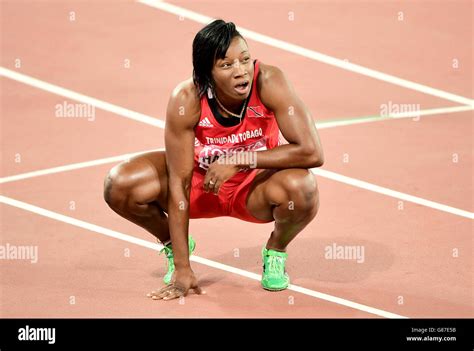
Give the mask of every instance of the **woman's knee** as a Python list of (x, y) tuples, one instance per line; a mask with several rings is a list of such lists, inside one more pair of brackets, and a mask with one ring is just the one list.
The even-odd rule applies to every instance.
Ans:
[(290, 206), (297, 207), (301, 210), (305, 210), (312, 211), (319, 206), (319, 195), (317, 183), (315, 177), (310, 170), (302, 169), (289, 169), (284, 173), (283, 173), (279, 180), (279, 184)]
[(123, 201), (127, 197), (127, 193), (130, 192), (131, 182), (128, 180), (129, 178), (126, 173), (123, 169), (122, 164), (120, 164), (113, 167), (108, 173), (105, 178), (104, 183), (104, 199), (109, 206), (113, 208), (118, 207), (119, 203)]
[(141, 157), (128, 162), (123, 162), (112, 168), (105, 178), (104, 187), (104, 198), (111, 208), (115, 210), (124, 210), (132, 213), (136, 211), (141, 214), (144, 209), (149, 203), (157, 201), (161, 206), (166, 204), (167, 190), (166, 192), (167, 183), (166, 170), (162, 167), (158, 167), (146, 157)]

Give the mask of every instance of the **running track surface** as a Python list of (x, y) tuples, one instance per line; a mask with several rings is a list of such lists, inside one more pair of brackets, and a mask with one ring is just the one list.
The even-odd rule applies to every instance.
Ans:
[[(321, 174), (317, 176), (322, 204), (318, 216), (289, 246), (288, 270), (295, 286), (307, 288), (306, 293), (290, 290), (272, 294), (261, 289), (257, 280), (197, 262), (192, 265), (207, 294), (164, 303), (147, 299), (144, 294), (160, 287), (166, 265), (155, 249), (101, 234), (112, 231), (154, 243), (153, 236), (111, 212), (102, 199), (102, 178), (119, 159), (18, 179), (8, 177), (36, 171), (164, 147), (163, 129), (145, 119), (133, 120), (126, 117), (130, 110), (163, 121), (170, 89), (191, 74), (191, 40), (203, 24), (137, 2), (93, 3), (2, 2), (2, 165), (1, 244), (38, 246), (38, 263), (22, 260), (0, 260), (0, 317), (334, 317), (338, 318), (407, 317), (472, 317), (472, 110), (448, 114), (449, 108), (467, 105), (338, 67), (248, 39), (253, 56), (284, 70), (320, 125), (335, 120), (348, 120), (348, 125), (319, 129), (327, 159), (323, 169), (390, 190), (383, 194), (369, 186), (358, 187)], [(472, 95), (472, 35), (470, 30), (472, 10), (471, 2), (425, 3), (277, 3), (266, 13), (264, 3), (244, 3), (240, 7), (231, 1), (217, 4), (209, 2), (178, 2), (173, 4), (211, 17), (221, 17), (253, 31), (448, 93), (469, 101)], [(197, 241), (196, 256), (258, 275), (261, 271), (260, 251), (272, 229), (272, 224), (257, 225), (228, 218), (191, 221), (190, 231)], [(117, 113), (97, 107), (93, 118), (56, 118), (55, 105), (77, 101), (46, 89), (46, 82), (123, 108)], [(415, 104), (422, 110), (446, 108), (447, 113), (411, 118), (383, 120), (372, 123), (350, 124), (362, 116), (380, 116), (382, 104)], [(364, 247), (364, 262), (348, 259), (332, 260), (325, 258), (326, 249), (334, 245)], [(12, 79), (11, 71), (43, 81), (36, 85)], [(402, 199), (398, 192), (422, 198), (421, 203)], [(449, 210), (435, 208), (426, 200), (447, 206)], [(71, 11), (75, 12), (75, 21), (70, 21)]]

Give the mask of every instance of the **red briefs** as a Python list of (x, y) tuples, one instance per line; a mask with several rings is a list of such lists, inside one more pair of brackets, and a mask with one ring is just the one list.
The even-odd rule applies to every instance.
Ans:
[(245, 177), (241, 176), (244, 174), (238, 174), (220, 186), (218, 196), (211, 192), (206, 193), (203, 186), (205, 175), (198, 171), (193, 172), (191, 192), (190, 193), (190, 218), (208, 218), (226, 216), (237, 218), (245, 221), (257, 223), (268, 223), (274, 220), (263, 221), (254, 217), (248, 210), (246, 204), (247, 199), (252, 182), (260, 169), (254, 169), (244, 173)]

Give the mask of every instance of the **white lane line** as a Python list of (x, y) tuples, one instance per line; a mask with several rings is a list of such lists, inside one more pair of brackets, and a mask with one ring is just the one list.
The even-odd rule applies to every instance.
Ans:
[(374, 192), (399, 199), (403, 200), (434, 209), (470, 219), (474, 219), (474, 213), (442, 204), (404, 193), (376, 185), (363, 181), (326, 170), (318, 168), (310, 169), (314, 174), (343, 183)]
[(164, 147), (159, 149), (146, 150), (141, 152), (126, 154), (110, 157), (88, 161), (55, 167), (52, 168), (34, 171), (6, 177), (0, 178), (0, 184), (31, 178), (51, 174), (58, 173), (90, 167), (116, 162), (122, 161), (141, 154), (152, 151), (165, 151)]
[(54, 94), (72, 99), (76, 101), (82, 102), (106, 111), (134, 120), (146, 123), (157, 127), (164, 128), (165, 122), (161, 120), (109, 103), (103, 101), (92, 97), (81, 94), (65, 88), (45, 82), (27, 75), (16, 72), (0, 66), (0, 75), (25, 84), (29, 85)]
[(316, 122), (316, 127), (319, 129), (338, 127), (359, 124), (392, 120), (397, 119), (410, 118), (427, 117), (451, 113), (464, 112), (474, 110), (474, 107), (468, 106), (457, 106), (453, 107), (438, 108), (423, 110), (399, 113), (393, 113), (388, 116), (375, 116), (359, 117), (337, 120), (324, 121), (320, 122)]
[[(474, 220), (474, 213), (421, 198), (360, 180), (319, 168), (314, 168), (310, 170), (316, 175), (350, 185), (381, 194), (410, 202), (434, 209)], [(63, 172), (121, 161), (125, 160), (133, 156), (142, 154), (151, 151), (164, 151), (164, 148), (150, 150), (145, 150), (141, 152), (132, 153), (78, 163), (51, 168), (0, 178), (0, 184), (51, 174)]]
[[(62, 88), (46, 82), (0, 67), (0, 75), (7, 77), (49, 92), (70, 98), (77, 101), (88, 103), (99, 108), (102, 108), (113, 113), (161, 128), (165, 127), (164, 121), (123, 108), (97, 99), (88, 97), (70, 90)], [(119, 161), (141, 153), (135, 153), (73, 164), (4, 177), (0, 179), (0, 184), (49, 174), (62, 172), (77, 169)], [(415, 111), (401, 114), (394, 114), (384, 120), (422, 116), (442, 114), (472, 110), (470, 106), (458, 106), (456, 107), (450, 107), (419, 111)], [(424, 205), (447, 212), (460, 215), (464, 217), (472, 218), (472, 213), (433, 202), (428, 200), (424, 200), (416, 197), (373, 185), (374, 189), (385, 189), (384, 192), (376, 191), (387, 195), (387, 191), (398, 194), (403, 194), (404, 199), (408, 201), (407, 197), (418, 200), (412, 202), (421, 204), (420, 200), (425, 201)], [(366, 117), (368, 118), (351, 119), (339, 121), (317, 122), (314, 124), (320, 129), (377, 121), (377, 117)], [(361, 181), (340, 175), (348, 179), (352, 179), (356, 183), (350, 185), (359, 184)], [(363, 182), (368, 185), (372, 184)]]
[[(76, 101), (83, 102), (104, 110), (112, 112), (117, 115), (128, 118), (163, 129), (165, 126), (165, 121), (157, 118), (139, 113), (95, 98), (91, 98), (84, 95), (32, 77), (1, 67), (0, 68), (0, 75), (51, 93), (66, 97)], [(395, 119), (425, 116), (433, 116), (443, 114), (461, 112), (473, 110), (474, 106), (457, 106), (453, 107), (447, 107), (399, 113), (390, 113), (387, 117), (383, 116), (356, 117), (333, 121), (327, 121), (315, 122), (316, 128), (321, 129), (373, 122)]]
[(428, 110), (411, 111), (395, 113), (390, 113), (388, 117), (393, 119), (406, 118), (422, 116), (426, 116), (443, 114), (448, 113), (462, 112), (474, 110), (474, 105), (469, 106), (459, 106), (440, 108), (426, 109)]
[[(407, 80), (391, 75), (355, 64), (296, 45), (240, 27), (238, 27), (239, 32), (245, 37), (254, 41), (299, 55), (313, 60), (321, 62), (346, 70), (406, 88), (462, 104), (467, 105), (474, 106), (474, 100), (437, 89)], [(202, 24), (209, 24), (214, 18), (174, 5), (158, 0), (139, 0), (138, 2), (160, 10), (186, 18)]]
[[(67, 216), (7, 197), (0, 195), (0, 202), (21, 209), (49, 218), (78, 227), (107, 236), (158, 251), (162, 249), (162, 245), (141, 239), (106, 228)], [(294, 285), (290, 285), (288, 289), (294, 291), (323, 300), (335, 303), (344, 306), (371, 314), (387, 318), (407, 318), (407, 317), (396, 314), (372, 307), (357, 303), (352, 301)], [(231, 273), (255, 280), (260, 281), (260, 275), (207, 259), (192, 255), (191, 258), (192, 261)]]

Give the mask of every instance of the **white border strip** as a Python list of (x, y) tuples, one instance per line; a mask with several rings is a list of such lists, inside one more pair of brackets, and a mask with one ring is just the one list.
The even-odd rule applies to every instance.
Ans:
[[(474, 219), (474, 213), (435, 202), (411, 195), (386, 188), (363, 181), (319, 168), (314, 168), (310, 170), (316, 175), (377, 193), (414, 203), (438, 210), (470, 219)], [(164, 147), (159, 149), (147, 150), (140, 152), (133, 153), (78, 163), (51, 168), (0, 178), (0, 184), (51, 174), (63, 172), (105, 164), (122, 161), (149, 151), (165, 151)]]
[[(100, 109), (114, 113), (114, 114), (157, 127), (164, 129), (166, 121), (146, 115), (94, 98), (58, 86), (21, 73), (16, 72), (0, 66), (0, 75), (36, 88), (77, 101), (89, 104)], [(454, 107), (447, 107), (399, 113), (391, 113), (388, 117), (380, 116), (357, 117), (340, 120), (315, 122), (316, 128), (321, 129), (357, 124), (405, 118), (436, 115), (474, 110), (474, 106), (456, 106)]]
[(159, 119), (154, 118), (110, 103), (66, 89), (29, 76), (8, 69), (0, 66), (0, 75), (25, 84), (32, 86), (51, 93), (85, 103), (103, 110), (134, 120), (146, 123), (157, 127), (164, 128), (165, 126), (165, 122)]
[(377, 116), (357, 117), (339, 120), (316, 122), (316, 127), (319, 129), (338, 127), (352, 125), (376, 122), (392, 120), (396, 119), (411, 118), (427, 117), (432, 116), (451, 113), (464, 112), (474, 110), (474, 107), (468, 106), (457, 106), (453, 107), (438, 108), (423, 110), (399, 113), (393, 113), (388, 116)]
[(160, 148), (161, 149), (146, 150), (142, 152), (133, 153), (116, 156), (89, 161), (60, 166), (47, 169), (39, 170), (6, 177), (0, 178), (0, 184), (21, 180), (45, 175), (64, 172), (74, 170), (106, 164), (116, 162), (122, 161), (141, 154), (152, 151), (164, 151), (164, 148)]
[[(162, 249), (162, 245), (141, 239), (80, 220), (51, 211), (23, 202), (7, 197), (0, 195), (0, 202), (21, 209), (49, 218), (97, 233), (158, 251)], [(288, 290), (295, 291), (313, 297), (365, 312), (371, 314), (387, 318), (409, 318), (403, 316), (361, 304), (323, 293), (294, 285), (289, 285)], [(190, 259), (195, 262), (217, 269), (238, 275), (255, 280), (260, 281), (260, 276), (257, 274), (193, 255)]]
[[(245, 37), (264, 44), (270, 46), (296, 54), (307, 58), (321, 62), (343, 69), (409, 89), (466, 105), (474, 106), (474, 100), (447, 92), (381, 72), (352, 63), (296, 45), (280, 40), (240, 27), (238, 27), (239, 32)], [(155, 0), (138, 0), (138, 2), (163, 11), (203, 24), (207, 24), (215, 19), (184, 8), (161, 1)]]
[(315, 174), (330, 179), (343, 183), (367, 190), (388, 196), (414, 203), (420, 205), (467, 218), (474, 219), (474, 213), (442, 204), (404, 193), (396, 191), (376, 185), (367, 182), (352, 178), (319, 168), (314, 168), (310, 170)]
[[(0, 67), (0, 75), (4, 76), (49, 92), (70, 98), (74, 100), (87, 103), (97, 107), (134, 120), (145, 123), (164, 129), (165, 125), (164, 121), (123, 108), (97, 99), (89, 97), (25, 75)], [(319, 169), (315, 169), (315, 172), (328, 172), (326, 177), (336, 180), (336, 176), (340, 177), (339, 181), (394, 197), (401, 198), (393, 194), (401, 194), (405, 200), (410, 201), (450, 213), (457, 214), (464, 217), (472, 218), (473, 214), (469, 212), (423, 199), (384, 188), (354, 179)], [(415, 111), (398, 114), (393, 114), (389, 117), (384, 118), (372, 117), (354, 119), (350, 119), (343, 121), (332, 121), (315, 123), (318, 129), (362, 123), (371, 122), (382, 120), (413, 117), (424, 115), (434, 115), (443, 113), (460, 112), (474, 109), (469, 106), (458, 106), (420, 111)], [(133, 156), (140, 153), (135, 153), (118, 156), (57, 167), (4, 177), (0, 179), (0, 184), (33, 177), (88, 167), (103, 164), (119, 161)], [(366, 185), (361, 186), (362, 182)]]

